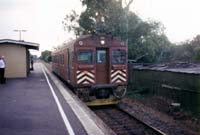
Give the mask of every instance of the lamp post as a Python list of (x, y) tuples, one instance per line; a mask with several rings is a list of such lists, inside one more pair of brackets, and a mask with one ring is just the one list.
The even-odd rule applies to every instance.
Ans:
[(13, 31), (15, 32), (19, 32), (19, 40), (21, 40), (21, 34), (22, 32), (26, 32), (27, 30), (26, 30), (17, 29)]

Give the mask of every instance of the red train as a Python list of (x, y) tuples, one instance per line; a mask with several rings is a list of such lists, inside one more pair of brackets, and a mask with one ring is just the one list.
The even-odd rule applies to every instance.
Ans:
[(75, 40), (68, 43), (64, 43), (63, 46), (52, 53), (52, 68), (54, 73), (56, 74), (70, 85), (79, 98), (83, 100), (89, 106), (102, 105), (117, 104), (120, 100), (126, 93), (127, 79), (127, 58), (128, 52), (127, 54), (128, 49), (126, 44), (120, 40), (109, 35), (101, 35), (94, 34), (90, 35), (85, 35), (80, 37)]

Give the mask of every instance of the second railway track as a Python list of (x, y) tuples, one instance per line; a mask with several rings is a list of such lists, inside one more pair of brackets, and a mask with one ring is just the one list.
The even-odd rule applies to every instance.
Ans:
[(118, 135), (165, 135), (165, 134), (143, 122), (136, 118), (132, 116), (120, 109), (116, 106), (106, 106), (102, 107), (95, 107), (91, 108), (109, 127)]

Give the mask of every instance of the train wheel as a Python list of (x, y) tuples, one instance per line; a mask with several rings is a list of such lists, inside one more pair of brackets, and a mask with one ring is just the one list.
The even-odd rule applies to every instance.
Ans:
[(127, 89), (126, 91), (126, 87), (121, 86), (117, 88), (118, 89), (113, 90), (113, 95), (117, 98), (121, 98), (125, 96)]

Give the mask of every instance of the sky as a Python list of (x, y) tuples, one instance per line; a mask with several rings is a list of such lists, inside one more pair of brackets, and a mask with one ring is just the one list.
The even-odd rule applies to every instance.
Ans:
[[(32, 51), (38, 55), (42, 51), (47, 50), (51, 50), (55, 46), (59, 45), (64, 41), (74, 37), (73, 35), (68, 33), (63, 30), (62, 22), (66, 14), (69, 14), (72, 9), (80, 13), (83, 9), (80, 0), (0, 0), (0, 39), (19, 39), (19, 33), (12, 31), (18, 29), (23, 29), (28, 31), (22, 33), (22, 40), (38, 43), (40, 44), (40, 52)], [(153, 20), (161, 22), (165, 27), (165, 32), (170, 41), (175, 43), (178, 42), (182, 42), (186, 40), (191, 39), (200, 33), (200, 19), (199, 15), (200, 11), (199, 4), (200, 6), (200, 0), (134, 0), (130, 8), (130, 10), (136, 13), (140, 17), (145, 20)]]

